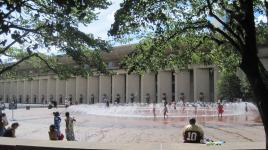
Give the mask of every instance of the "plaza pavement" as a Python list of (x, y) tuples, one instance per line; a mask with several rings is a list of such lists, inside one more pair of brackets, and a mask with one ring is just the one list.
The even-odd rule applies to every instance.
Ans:
[(174, 143), (140, 143), (130, 144), (108, 143), (100, 143), (78, 142), (56, 141), (31, 140), (7, 138), (5, 138), (1, 137), (0, 140), (0, 150), (24, 150), (28, 149), (39, 150), (55, 150), (59, 149), (64, 150), (66, 149), (71, 150), (71, 149), (75, 150), (84, 149), (107, 149), (130, 150), (185, 150), (202, 150), (217, 149), (222, 150), (235, 149), (239, 149), (243, 150), (248, 149), (265, 149), (265, 143), (263, 142), (229, 142), (219, 146), (217, 145), (208, 146), (204, 144), (196, 144)]

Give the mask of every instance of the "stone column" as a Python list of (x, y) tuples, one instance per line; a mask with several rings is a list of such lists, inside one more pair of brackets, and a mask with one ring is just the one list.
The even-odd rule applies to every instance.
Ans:
[(129, 88), (129, 81), (128, 80), (129, 76), (127, 73), (125, 76), (126, 80), (124, 81), (126, 81), (125, 86), (126, 87), (125, 90), (126, 97), (125, 95), (126, 101), (126, 103), (130, 103), (129, 98), (129, 94), (131, 94), (127, 91), (129, 91), (128, 86)]
[(143, 76), (145, 75), (141, 75), (140, 78), (140, 96), (139, 101), (141, 104), (144, 100), (143, 101), (144, 97), (144, 85)]
[(23, 82), (24, 86), (23, 84), (23, 100), (25, 104), (26, 102), (26, 80), (24, 78)]
[(42, 97), (40, 96), (42, 95), (41, 92), (41, 80), (39, 76), (38, 78), (38, 88), (39, 86), (38, 93), (38, 99), (39, 103), (42, 103), (41, 100)]
[(166, 93), (167, 98), (167, 102), (171, 102), (172, 100), (172, 72), (170, 71), (159, 71), (157, 75), (157, 90), (158, 88), (157, 95), (157, 101), (158, 103), (162, 101), (162, 96), (163, 98), (162, 94), (165, 93)]
[(68, 90), (67, 87), (68, 89), (67, 84), (67, 80), (65, 80), (65, 94), (64, 101), (66, 97), (69, 99), (68, 91), (66, 90)]
[(20, 81), (16, 80), (15, 83), (16, 81), (16, 98), (18, 103), (19, 97), (18, 90), (19, 90), (18, 86), (18, 82)]
[(31, 88), (30, 93), (30, 101), (29, 102), (30, 104), (33, 103), (33, 80), (31, 80), (30, 83), (30, 90)]
[(98, 103), (102, 102), (101, 101), (102, 95), (101, 97), (102, 91), (101, 92), (102, 87), (102, 83), (101, 85), (102, 79), (101, 75), (99, 75), (99, 88), (98, 92), (99, 90)]
[(196, 102), (198, 99), (199, 94), (198, 93), (197, 77), (198, 74), (197, 73), (197, 68), (194, 67), (193, 70), (193, 78), (194, 82), (193, 86), (194, 90), (193, 88), (194, 94), (194, 100), (192, 101)]
[(75, 98), (76, 100), (74, 101), (79, 102), (79, 94), (80, 96), (78, 89), (78, 82), (79, 78), (78, 80), (79, 77), (76, 76), (75, 79)]
[(5, 103), (6, 99), (6, 89), (5, 85), (6, 87), (6, 82), (4, 82), (6, 81), (2, 82), (3, 86), (3, 100)]
[(142, 87), (141, 93), (142, 91), (141, 96), (141, 101), (142, 103), (146, 103), (145, 98), (146, 98), (146, 94), (149, 93), (150, 99), (150, 103), (154, 102), (156, 99), (156, 91), (155, 74), (153, 73), (145, 73), (141, 78), (142, 82), (141, 80), (141, 89)]
[(220, 76), (219, 69), (216, 67), (213, 68), (214, 74), (214, 102), (217, 102), (218, 96), (217, 83), (219, 79)]
[(115, 100), (118, 93), (120, 96), (120, 103), (124, 103), (126, 102), (125, 97), (125, 75), (123, 74), (116, 74), (118, 75), (113, 75), (112, 78), (112, 99)]
[(111, 76), (104, 75), (100, 75), (99, 80), (99, 102), (103, 103), (101, 102), (103, 102), (102, 97), (103, 99), (103, 94), (106, 94), (109, 100), (111, 100), (112, 92), (111, 93), (112, 87), (111, 88), (112, 84), (112, 80)]
[(86, 86), (86, 104), (90, 104), (90, 100), (89, 89), (89, 75), (87, 75), (87, 78), (86, 83), (87, 81)]
[(99, 88), (100, 84), (100, 83), (99, 79), (100, 80), (99, 76), (90, 76), (88, 79), (88, 85), (87, 89), (88, 97), (88, 103), (92, 104), (90, 103), (92, 103), (91, 98), (92, 93), (94, 96), (94, 103), (98, 103), (99, 102), (99, 98), (100, 92), (99, 93), (100, 87)]
[(49, 94), (51, 82), (50, 76), (48, 76), (47, 81), (47, 97), (46, 95), (47, 99), (46, 97), (48, 103), (50, 100), (50, 95)]
[(59, 101), (58, 97), (59, 99), (58, 94), (59, 80), (57, 76), (56, 81), (56, 88), (55, 95), (55, 99), (58, 104), (60, 104)]

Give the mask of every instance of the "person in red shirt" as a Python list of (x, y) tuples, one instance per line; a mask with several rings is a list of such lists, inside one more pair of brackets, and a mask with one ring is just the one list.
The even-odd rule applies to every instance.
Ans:
[(220, 118), (221, 117), (222, 119), (222, 115), (224, 111), (223, 106), (221, 103), (218, 103), (218, 118)]

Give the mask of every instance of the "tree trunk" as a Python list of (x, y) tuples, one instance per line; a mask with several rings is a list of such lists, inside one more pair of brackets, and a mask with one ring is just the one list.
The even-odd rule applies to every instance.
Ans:
[[(255, 101), (257, 105), (258, 109), (260, 113), (265, 131), (266, 139), (266, 149), (268, 149), (268, 79), (267, 74), (261, 62), (259, 61), (254, 61), (254, 59), (246, 59), (248, 60), (243, 60), (247, 62), (243, 62), (240, 67), (245, 73), (253, 90), (255, 98)], [(257, 56), (255, 57), (258, 60)]]
[(240, 53), (242, 57), (242, 61), (240, 67), (244, 72), (246, 75), (253, 90), (255, 98), (256, 103), (261, 116), (265, 131), (266, 139), (266, 149), (268, 149), (268, 124), (267, 120), (268, 114), (268, 76), (266, 73), (266, 71), (257, 54), (258, 53), (257, 48), (256, 38), (256, 34), (254, 18), (253, 1), (249, 0), (245, 0), (247, 1), (240, 1), (243, 12), (245, 12), (245, 18), (241, 21), (242, 25), (245, 30), (245, 44), (241, 50)]

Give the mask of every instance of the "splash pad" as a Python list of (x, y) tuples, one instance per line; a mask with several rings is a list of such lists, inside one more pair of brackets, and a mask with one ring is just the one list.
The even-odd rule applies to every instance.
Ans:
[[(131, 104), (113, 104), (108, 107), (106, 107), (104, 103), (97, 103), (99, 104), (87, 105), (75, 105), (71, 106), (66, 110), (75, 113), (89, 115), (103, 116), (124, 117), (130, 117), (145, 118), (149, 118), (154, 117), (153, 112), (153, 108), (155, 108), (156, 117), (163, 117), (163, 110), (164, 106), (162, 103), (154, 104), (135, 103)], [(178, 118), (201, 117), (213, 117), (218, 116), (217, 107), (217, 103), (185, 103), (185, 105), (179, 103), (174, 106), (175, 104), (167, 105), (168, 109), (168, 117), (174, 118)], [(252, 103), (239, 102), (237, 103), (224, 103), (224, 116), (237, 116), (242, 115), (258, 114), (258, 110), (256, 106)], [(246, 104), (247, 106), (247, 112), (246, 109)]]

